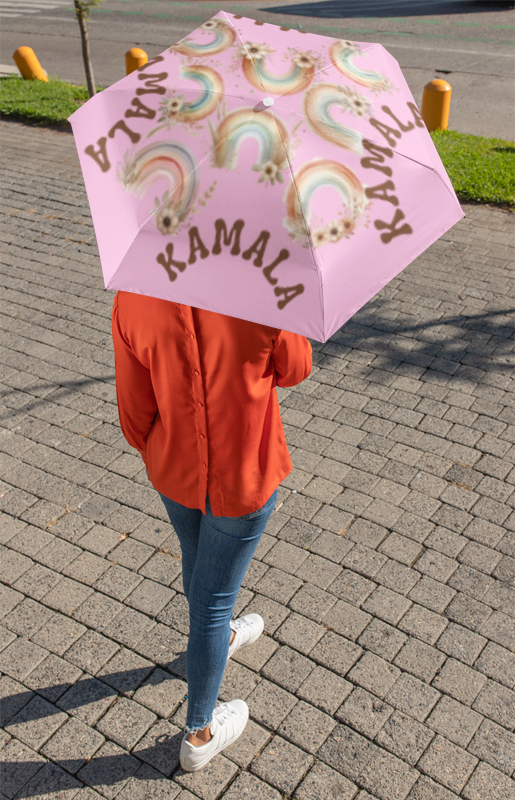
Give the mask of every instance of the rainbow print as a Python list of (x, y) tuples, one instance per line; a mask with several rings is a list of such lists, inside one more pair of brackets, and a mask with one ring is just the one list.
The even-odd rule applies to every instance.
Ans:
[(368, 89), (374, 93), (378, 93), (392, 90), (393, 84), (382, 74), (378, 72), (361, 70), (354, 62), (354, 57), (360, 54), (356, 44), (351, 41), (337, 40), (330, 46), (329, 53), (330, 59), (334, 66), (345, 76), (356, 83)]
[(176, 142), (163, 141), (148, 145), (128, 156), (118, 174), (118, 178), (126, 191), (141, 198), (156, 181), (165, 180), (169, 185), (161, 201), (157, 197), (154, 213), (157, 228), (161, 233), (171, 235), (177, 233), (180, 225), (191, 210), (197, 194), (199, 185), (198, 166), (192, 153), (184, 146)]
[[(320, 247), (328, 243), (333, 243), (350, 236), (355, 230), (357, 218), (365, 211), (368, 203), (364, 187), (351, 169), (338, 162), (327, 159), (316, 159), (302, 166), (295, 174), (285, 194), (286, 216), (283, 223), (292, 239), (307, 248), (311, 243), (314, 247)], [(339, 211), (338, 218), (327, 225), (315, 231), (311, 231), (310, 220), (311, 214), (310, 205), (315, 192), (322, 187), (332, 187), (341, 195), (342, 207)]]
[(187, 66), (181, 64), (179, 77), (197, 82), (200, 86), (201, 92), (193, 102), (185, 102), (183, 94), (179, 94), (176, 90), (168, 89), (159, 106), (159, 112), (158, 125), (148, 133), (147, 138), (151, 137), (160, 130), (169, 128), (178, 123), (193, 125), (213, 113), (222, 101), (224, 93), (224, 83), (219, 73), (209, 67), (197, 64)]
[(199, 30), (205, 33), (211, 33), (214, 37), (212, 41), (207, 43), (197, 42), (188, 38), (169, 48), (169, 52), (174, 52), (183, 55), (196, 58), (206, 56), (211, 56), (224, 52), (232, 46), (236, 38), (236, 32), (232, 25), (225, 20), (217, 17), (216, 16), (202, 25)]
[(285, 168), (288, 162), (287, 155), (289, 138), (287, 129), (283, 121), (278, 117), (270, 113), (262, 113), (256, 114), (251, 106), (235, 110), (228, 114), (216, 129), (210, 128), (214, 146), (213, 161), (213, 166), (234, 171), (236, 166), (240, 147), (244, 141), (250, 138), (257, 140), (259, 144), (259, 151), (258, 160), (252, 169), (261, 173), (259, 182), (266, 182), (273, 185), (275, 181), (284, 182), (281, 170)]
[(268, 94), (294, 94), (304, 90), (312, 81), (317, 63), (317, 58), (309, 52), (305, 53), (291, 50), (289, 54), (291, 63), (287, 72), (280, 75), (275, 74), (269, 71), (265, 63), (267, 55), (275, 51), (272, 47), (249, 42), (237, 48), (237, 56), (242, 58), (242, 70), (245, 77), (253, 87)]
[(363, 116), (368, 115), (370, 110), (370, 104), (366, 98), (347, 88), (331, 84), (318, 84), (308, 89), (304, 98), (304, 112), (309, 125), (314, 132), (324, 139), (356, 154), (361, 155), (363, 151), (361, 134), (357, 131), (336, 121), (331, 117), (330, 108), (337, 105), (345, 111)]

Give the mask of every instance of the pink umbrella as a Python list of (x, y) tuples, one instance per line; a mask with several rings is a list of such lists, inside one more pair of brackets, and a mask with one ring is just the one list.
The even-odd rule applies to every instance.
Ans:
[(464, 215), (397, 62), (382, 46), (323, 37), (255, 21), (221, 11), (191, 35), (90, 100), (70, 117), (90, 202), (106, 286), (178, 302), (296, 332), (324, 342), (389, 281)]

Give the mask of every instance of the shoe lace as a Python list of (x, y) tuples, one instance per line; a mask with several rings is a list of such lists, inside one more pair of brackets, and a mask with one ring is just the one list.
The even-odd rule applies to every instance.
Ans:
[(229, 721), (231, 716), (236, 714), (237, 712), (226, 704), (222, 704), (214, 709), (213, 714), (213, 720), (216, 720), (217, 723), (222, 726)]
[(247, 627), (251, 627), (251, 623), (243, 617), (230, 622), (230, 626), (232, 630), (236, 632)]

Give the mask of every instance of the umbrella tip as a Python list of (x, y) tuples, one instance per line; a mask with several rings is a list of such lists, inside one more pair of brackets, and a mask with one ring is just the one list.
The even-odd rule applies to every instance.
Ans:
[(257, 112), (263, 111), (273, 106), (274, 104), (274, 99), (270, 97), (267, 97), (262, 100), (255, 106), (253, 110)]

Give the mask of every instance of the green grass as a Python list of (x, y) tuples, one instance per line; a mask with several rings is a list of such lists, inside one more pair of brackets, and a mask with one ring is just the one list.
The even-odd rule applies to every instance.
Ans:
[(432, 132), (431, 136), (458, 196), (460, 200), (511, 207), (515, 207), (515, 143), (507, 141), (469, 135), (448, 130)]
[[(463, 134), (452, 131), (437, 131), (431, 134), (433, 140), (460, 200), (515, 207), (515, 143)], [(26, 120), (38, 124), (61, 124), (89, 97), (85, 86), (74, 86), (54, 78), (48, 82), (26, 81), (14, 76), (0, 79), (0, 111), (4, 117)]]
[(62, 123), (89, 97), (86, 87), (72, 85), (57, 79), (51, 79), (47, 82), (24, 80), (16, 76), (0, 77), (0, 111), (3, 116), (25, 120), (39, 124)]

